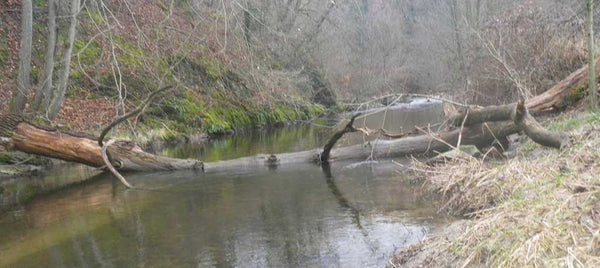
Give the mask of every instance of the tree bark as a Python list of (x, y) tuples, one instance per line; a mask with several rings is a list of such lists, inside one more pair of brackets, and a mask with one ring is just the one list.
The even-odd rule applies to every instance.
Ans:
[[(589, 82), (587, 79), (588, 75), (589, 66), (585, 66), (570, 74), (570, 75), (548, 90), (541, 94), (529, 99), (525, 103), (526, 107), (531, 111), (559, 110), (562, 109), (570, 104), (579, 100), (583, 97), (585, 90), (588, 86)], [(595, 72), (597, 75), (600, 71), (599, 66), (600, 57), (595, 62)]]
[(64, 53), (63, 62), (63, 69), (60, 77), (59, 78), (58, 85), (53, 95), (52, 100), (48, 108), (47, 113), (49, 119), (54, 120), (57, 116), (61, 108), (67, 88), (68, 78), (69, 80), (70, 66), (73, 45), (75, 40), (76, 29), (77, 23), (77, 15), (79, 11), (79, 0), (72, 0), (71, 5), (71, 17), (69, 29), (68, 34), (68, 47)]
[(14, 95), (13, 100), (12, 111), (19, 114), (23, 113), (25, 109), (25, 105), (30, 91), (30, 81), (31, 59), (32, 29), (32, 0), (22, 0), (22, 11), (21, 15), (22, 19), (22, 27), (19, 56), (19, 68), (17, 84), (17, 89)]
[[(98, 144), (96, 138), (81, 135), (71, 134), (49, 129), (26, 122), (22, 117), (12, 114), (0, 116), (0, 136), (4, 137), (3, 142), (8, 148), (28, 153), (50, 157), (72, 162), (76, 162), (95, 167), (103, 167), (102, 149)], [(191, 169), (202, 169), (202, 162), (197, 160), (179, 159), (158, 156), (144, 152), (141, 148), (130, 141), (118, 141), (107, 148), (112, 158), (111, 162), (118, 170), (127, 171), (149, 171)]]
[(56, 20), (54, 0), (48, 0), (48, 34), (46, 42), (46, 46), (44, 60), (44, 71), (41, 83), (38, 85), (34, 99), (31, 108), (31, 110), (38, 112), (43, 111), (47, 108), (50, 100), (53, 84), (54, 56), (56, 45)]

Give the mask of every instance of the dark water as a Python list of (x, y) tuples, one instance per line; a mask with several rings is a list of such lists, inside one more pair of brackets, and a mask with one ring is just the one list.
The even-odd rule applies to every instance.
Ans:
[[(354, 166), (349, 163), (334, 163), (329, 169), (310, 164), (304, 164), (268, 171), (242, 171), (207, 174), (192, 171), (142, 174), (126, 174), (131, 183), (141, 189), (127, 190), (108, 174), (96, 175), (86, 182), (42, 197), (0, 215), (0, 267), (254, 267), (383, 267), (393, 252), (417, 241), (432, 229), (443, 223), (428, 201), (416, 197), (417, 188), (407, 182), (406, 174), (390, 163)], [(320, 146), (329, 135), (330, 129), (312, 126), (301, 126), (264, 133), (250, 133), (207, 145), (186, 145), (165, 150), (163, 154), (213, 160), (234, 158), (259, 152), (264, 153), (299, 150)], [(61, 176), (59, 171), (52, 176)]]

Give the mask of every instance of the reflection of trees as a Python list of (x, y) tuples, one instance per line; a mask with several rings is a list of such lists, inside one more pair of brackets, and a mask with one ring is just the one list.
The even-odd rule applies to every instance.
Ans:
[(351, 213), (352, 221), (358, 228), (364, 237), (365, 238), (365, 242), (370, 248), (372, 252), (375, 252), (375, 244), (369, 239), (367, 230), (362, 226), (360, 219), (360, 214), (359, 210), (351, 205), (348, 201), (343, 195), (335, 183), (334, 179), (331, 172), (331, 165), (327, 162), (323, 162), (321, 165), (323, 171), (325, 175), (327, 185), (332, 194), (334, 195), (340, 206), (346, 209)]
[(338, 202), (340, 206), (348, 210), (352, 215), (352, 222), (357, 225), (360, 230), (363, 230), (360, 220), (360, 214), (358, 210), (354, 207), (350, 205), (348, 201), (343, 195), (335, 183), (333, 176), (332, 176), (330, 164), (325, 161), (321, 166), (326, 178), (326, 182), (330, 191), (334, 196)]

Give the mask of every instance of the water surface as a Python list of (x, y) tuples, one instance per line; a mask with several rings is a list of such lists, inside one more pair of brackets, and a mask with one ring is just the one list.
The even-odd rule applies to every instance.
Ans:
[[(0, 215), (0, 267), (7, 267), (226, 267), (383, 267), (393, 252), (415, 242), (445, 221), (435, 214), (430, 202), (417, 197), (418, 186), (410, 185), (410, 176), (391, 163), (356, 165), (339, 161), (328, 168), (310, 164), (300, 164), (272, 170), (240, 170), (207, 174), (191, 171), (127, 174), (128, 180), (139, 189), (127, 190), (109, 174), (98, 174), (81, 184), (40, 197)], [(249, 134), (205, 145), (188, 145), (171, 148), (161, 152), (167, 155), (212, 160), (233, 158), (258, 153), (273, 153), (314, 148), (330, 136), (331, 129), (312, 125)], [(58, 170), (51, 176), (64, 176)]]

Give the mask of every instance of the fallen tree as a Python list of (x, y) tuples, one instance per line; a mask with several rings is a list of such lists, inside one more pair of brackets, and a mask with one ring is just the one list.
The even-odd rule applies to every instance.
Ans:
[[(69, 133), (28, 122), (21, 116), (13, 114), (0, 115), (0, 135), (2, 139), (2, 144), (7, 148), (32, 154), (55, 158), (67, 161), (80, 163), (94, 167), (105, 167), (102, 157), (102, 148), (98, 145), (97, 138), (77, 133)], [(195, 160), (177, 159), (158, 156), (145, 152), (131, 141), (118, 141), (108, 147), (111, 157), (111, 163), (120, 170), (129, 171), (147, 171), (189, 169), (202, 169), (202, 162)]]
[[(525, 107), (534, 114), (539, 112), (548, 111), (557, 111), (563, 109), (572, 103), (581, 99), (585, 93), (589, 83), (587, 79), (588, 75), (589, 66), (587, 65), (572, 73), (567, 77), (543, 93), (525, 101)], [(510, 120), (515, 107), (516, 103), (510, 104), (469, 109), (456, 114), (449, 119), (450, 123), (455, 126), (459, 127), (468, 110), (469, 117), (464, 125), (470, 125), (493, 121), (503, 121)], [(596, 74), (600, 73), (600, 58), (596, 60)]]
[(286, 164), (302, 162), (311, 162), (318, 163), (331, 161), (377, 159), (398, 157), (408, 155), (425, 155), (450, 150), (458, 143), (486, 147), (495, 142), (507, 145), (507, 136), (521, 131), (541, 145), (560, 148), (567, 144), (568, 134), (546, 131), (531, 115), (528, 110), (537, 111), (552, 109), (561, 109), (581, 95), (580, 91), (585, 87), (585, 77), (588, 69), (584, 66), (547, 91), (529, 100), (514, 104), (471, 109), (452, 118), (452, 122), (456, 125), (460, 122), (461, 127), (437, 133), (420, 130), (421, 135), (413, 135), (401, 134), (399, 139), (373, 141), (368, 143), (333, 149), (337, 140), (347, 133), (358, 131), (350, 123), (333, 137), (323, 150), (318, 149), (299, 152), (274, 155), (259, 155), (231, 160), (204, 163), (197, 160), (168, 158), (147, 153), (130, 141), (115, 141), (103, 145), (104, 135), (99, 138), (63, 132), (34, 124), (17, 115), (9, 114), (0, 116), (0, 140), (5, 147), (20, 151), (84, 164), (95, 167), (107, 167), (102, 155), (102, 145), (106, 147), (106, 157), (116, 170), (139, 171), (173, 170), (182, 169), (201, 169), (207, 171), (229, 170), (239, 168), (272, 168)]
[[(111, 156), (110, 163), (119, 170), (136, 171), (174, 170), (181, 169), (203, 169), (209, 171), (229, 170), (239, 168), (262, 168), (301, 162), (310, 162), (375, 159), (390, 158), (408, 155), (423, 155), (450, 150), (461, 140), (461, 144), (468, 144), (480, 147), (488, 146), (495, 141), (503, 140), (506, 136), (523, 131), (535, 141), (543, 145), (560, 148), (566, 143), (566, 134), (546, 131), (538, 124), (522, 105), (519, 111), (515, 108), (515, 121), (477, 124), (439, 133), (432, 133), (389, 140), (379, 140), (368, 143), (333, 149), (330, 156), (324, 157), (323, 151), (317, 149), (307, 151), (274, 155), (259, 155), (224, 161), (202, 163), (197, 160), (168, 158), (147, 153), (130, 141), (118, 141), (106, 145)], [(99, 145), (96, 138), (72, 134), (44, 128), (31, 123), (16, 115), (0, 115), (0, 136), (4, 137), (2, 142), (9, 148), (20, 151), (84, 164), (95, 167), (104, 167), (105, 163), (102, 157), (102, 149)], [(338, 137), (348, 132), (357, 131), (347, 126)], [(331, 149), (337, 140), (336, 138), (325, 147)]]

